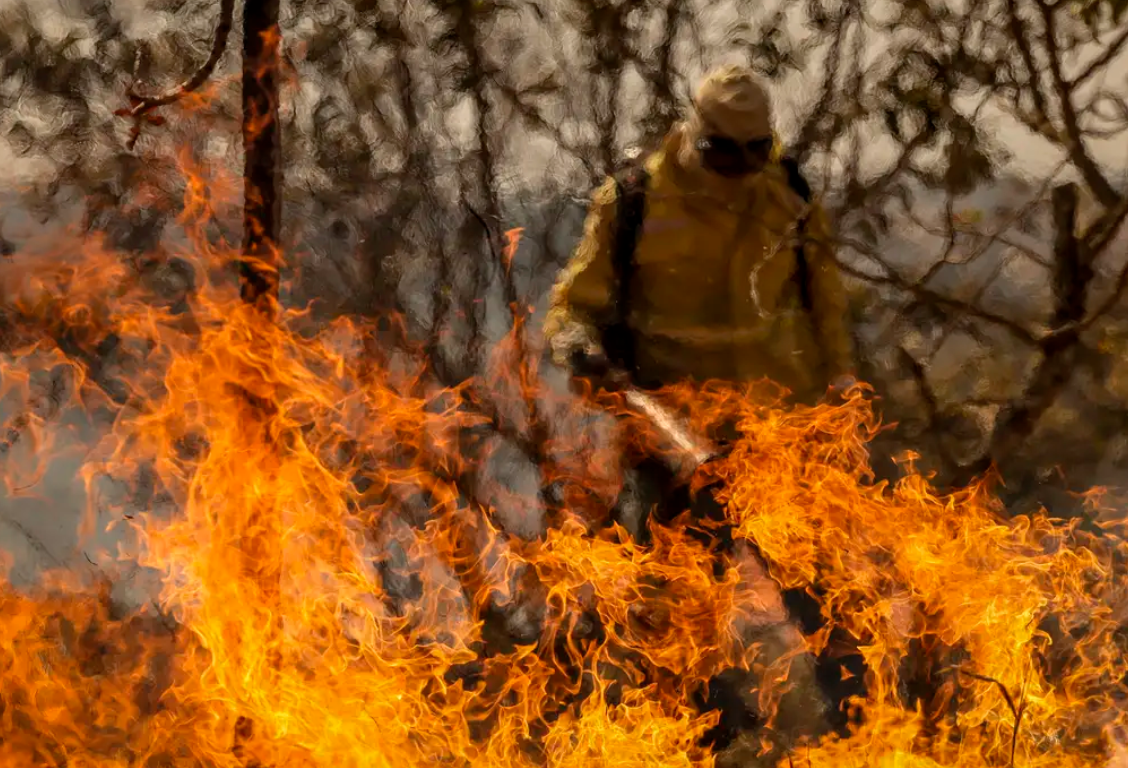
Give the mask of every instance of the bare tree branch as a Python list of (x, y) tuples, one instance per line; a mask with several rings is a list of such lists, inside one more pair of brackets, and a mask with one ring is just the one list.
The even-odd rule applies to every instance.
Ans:
[(1045, 28), (1043, 38), (1049, 62), (1051, 76), (1060, 106), (1067, 146), (1071, 159), (1101, 203), (1109, 207), (1116, 205), (1120, 197), (1089, 154), (1085, 146), (1076, 110), (1072, 101), (1073, 93), (1063, 74), (1060, 51), (1056, 38), (1055, 6), (1044, 0), (1035, 0), (1041, 12)]
[(1000, 327), (1022, 342), (1031, 345), (1037, 345), (1042, 337), (1035, 334), (1021, 324), (1007, 317), (952, 299), (916, 283), (901, 278), (889, 264), (860, 243), (845, 241), (840, 239), (853, 249), (878, 263), (885, 271), (885, 275), (872, 275), (839, 260), (839, 267), (843, 272), (864, 282), (895, 287), (915, 297), (923, 303), (958, 311)]
[(950, 466), (955, 464), (953, 458), (947, 454), (944, 448), (938, 428), (942, 418), (944, 409), (927, 377), (927, 372), (924, 365), (914, 357), (903, 347), (897, 347), (902, 362), (908, 370), (916, 386), (924, 406), (926, 422), (929, 427), (928, 431), (933, 438), (933, 443), (941, 460)]
[(1026, 703), (1024, 698), (1016, 704), (1015, 700), (1004, 684), (994, 678), (971, 672), (960, 668), (956, 668), (957, 673), (980, 681), (994, 684), (1000, 692), (1014, 719), (1012, 734), (1009, 766), (1014, 768), (1017, 748), (1017, 741), (1022, 719), (1026, 709)]
[(1056, 402), (1073, 375), (1081, 352), (1080, 329), (1085, 310), (1085, 298), (1093, 277), (1092, 253), (1083, 248), (1076, 235), (1076, 221), (1079, 197), (1077, 188), (1071, 184), (1062, 184), (1053, 191), (1053, 203), (1056, 235), (1055, 250), (1055, 308), (1051, 322), (1054, 329), (1071, 328), (1071, 330), (1050, 334), (1040, 339), (1038, 345), (1042, 356), (1031, 375), (1030, 383), (1022, 398), (1003, 407), (997, 419), (988, 449), (980, 460), (969, 467), (961, 482), (968, 482), (971, 478), (988, 470), (994, 461), (1016, 455), (1037, 426), (1043, 416)]
[(674, 89), (674, 82), (676, 75), (674, 64), (674, 51), (679, 32), (681, 31), (683, 18), (691, 12), (686, 0), (666, 0), (663, 16), (662, 36), (654, 56), (655, 62), (649, 69), (649, 81), (655, 105), (648, 113), (643, 122), (643, 144), (648, 145), (665, 133), (678, 115), (677, 96)]
[(792, 152), (800, 163), (805, 162), (807, 158), (820, 138), (828, 138), (818, 136), (820, 124), (834, 107), (834, 89), (837, 82), (842, 56), (841, 52), (851, 16), (851, 5), (844, 3), (842, 9), (834, 18), (832, 35), (826, 58), (819, 98), (815, 100), (808, 115), (804, 118), (796, 138), (792, 144)]
[[(114, 111), (116, 116), (130, 117), (134, 122), (127, 145), (131, 151), (140, 137), (141, 126), (151, 112), (158, 108), (174, 103), (188, 94), (197, 90), (210, 78), (225, 50), (232, 29), (235, 0), (221, 0), (220, 9), (220, 18), (215, 31), (210, 55), (189, 79), (177, 86), (163, 93), (154, 95), (139, 95), (133, 85), (127, 93), (131, 108)], [(149, 118), (149, 122), (159, 124), (159, 120)]]
[(1013, 40), (1017, 47), (1027, 75), (1027, 87), (1034, 106), (1034, 114), (1028, 125), (1041, 135), (1056, 139), (1057, 133), (1050, 119), (1048, 101), (1040, 83), (1039, 70), (1030, 41), (1026, 24), (1022, 17), (1018, 0), (1007, 0), (1008, 23)]
[[(1109, 210), (1081, 236), (1081, 246), (1090, 263), (1102, 253), (1120, 228), (1128, 218), (1128, 195), (1126, 195), (1116, 208)], [(1128, 265), (1119, 272), (1112, 292), (1086, 317), (1063, 325), (1054, 329), (1042, 339), (1042, 343), (1049, 343), (1062, 336), (1072, 337), (1079, 335), (1093, 326), (1102, 318), (1108, 315), (1122, 300), (1128, 288)]]
[(1128, 27), (1125, 27), (1117, 38), (1110, 43), (1101, 54), (1090, 62), (1080, 73), (1067, 83), (1069, 90), (1077, 89), (1101, 71), (1128, 46)]

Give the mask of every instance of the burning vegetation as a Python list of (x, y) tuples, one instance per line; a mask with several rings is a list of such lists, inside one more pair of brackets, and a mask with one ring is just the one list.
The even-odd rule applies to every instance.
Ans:
[[(54, 768), (493, 768), (800, 766), (814, 768), (1060, 768), (1128, 765), (1125, 683), (1128, 672), (1128, 556), (1122, 523), (1097, 490), (1084, 495), (1101, 523), (1008, 513), (985, 478), (944, 491), (905, 454), (896, 483), (876, 480), (869, 449), (882, 428), (868, 386), (856, 385), (842, 400), (811, 407), (785, 405), (772, 387), (709, 383), (665, 388), (651, 402), (722, 447), (685, 479), (685, 511), (632, 537), (612, 512), (622, 489), (620, 457), (682, 450), (625, 395), (558, 392), (528, 331), (528, 307), (510, 279), (502, 280), (511, 329), (472, 377), (437, 370), (435, 347), (416, 343), (394, 313), (376, 320), (350, 312), (330, 321), (279, 301), (279, 82), (279, 3), (249, 0), (243, 4), (243, 174), (179, 157), (185, 190), (177, 224), (187, 237), (178, 253), (142, 254), (84, 231), (33, 240), (0, 264), (0, 402), (5, 405), (0, 457), (7, 497), (37, 493), (44, 473), (70, 450), (54, 443), (70, 413), (111, 427), (80, 462), (88, 503), (79, 534), (86, 543), (108, 528), (125, 528), (132, 543), (113, 554), (89, 548), (92, 569), (56, 568), (28, 587), (14, 583), (7, 554), (0, 598), (0, 765)], [(1077, 225), (1077, 197), (1062, 191), (1058, 286), (1083, 306), (1055, 313), (1052, 332), (1036, 335), (992, 313), (979, 318), (1009, 328), (1042, 354), (1022, 403), (1004, 415), (984, 466), (1017, 448), (1064, 386), (1064, 371), (1077, 362), (1091, 268), (1128, 214), (1128, 206), (1087, 157), (1072, 109), (1057, 132), (1038, 98), (1032, 113), (1017, 95), (1014, 107), (1068, 149), (1104, 207), (1094, 224)], [(486, 230), (494, 272), (509, 278), (521, 234), (489, 231), (501, 219), (484, 42), (472, 14), (496, 15), (503, 4), (438, 3), (443, 38), (478, 121), (474, 172), (484, 216), (466, 202), (468, 227)], [(178, 101), (202, 102), (235, 18), (235, 2), (223, 0), (211, 55), (182, 86), (123, 107), (131, 146), (164, 119), (155, 110)], [(826, 731), (799, 742), (783, 735), (795, 710), (796, 670), (811, 660), (833, 708)], [(408, 67), (410, 34), (371, 3), (372, 26), (391, 42), (411, 142), (421, 126)], [(822, 23), (861, 84), (864, 44), (841, 45), (869, 15), (844, 3)], [(920, 135), (906, 139), (894, 114), (891, 130), (911, 153), (929, 148), (955, 109), (929, 96)], [(481, 468), (504, 457), (504, 444), (518, 444), (537, 470), (531, 488), (501, 481)], [(159, 575), (159, 596), (135, 606), (114, 597), (118, 575), (135, 566)], [(798, 622), (799, 652), (766, 662), (760, 629), (789, 615)], [(628, 31), (624, 9), (588, 2), (580, 29), (616, 40)], [(798, 137), (807, 152), (853, 121), (813, 111)], [(437, 302), (436, 337), (477, 311), (470, 302)], [(852, 176), (847, 202), (861, 213), (866, 196), (901, 194), (881, 179), (863, 184)], [(153, 179), (138, 168), (129, 212), (159, 207)], [(953, 169), (989, 166), (971, 139), (952, 142)], [(884, 282), (946, 309), (954, 303), (890, 271)], [(427, 152), (410, 146), (403, 172), (434, 187)], [(228, 241), (219, 220), (240, 200), (244, 241)], [(541, 531), (517, 536), (502, 517), (544, 517)], [(735, 693), (725, 681), (732, 670), (750, 670), (755, 687)], [(671, 42), (685, 7), (673, 0), (663, 8)], [(598, 111), (601, 136), (617, 135), (614, 109)], [(919, 361), (912, 362), (929, 406), (940, 413)], [(672, 102), (669, 60), (653, 76)], [(948, 199), (975, 183), (947, 175)], [(959, 122), (943, 129), (960, 138), (976, 132)], [(177, 279), (148, 280), (153, 262)], [(615, 414), (618, 430), (610, 438), (601, 412)], [(1057, 8), (1038, 1), (1050, 29)], [(830, 95), (839, 77), (830, 63), (825, 88)], [(908, 24), (931, 10), (903, 8)], [(444, 260), (441, 286), (458, 282)], [(1125, 270), (1106, 311), (1128, 285)], [(608, 58), (617, 79), (626, 59)], [(1018, 39), (1031, 37), (1015, 12)]]
[[(702, 766), (739, 763), (772, 748), (775, 703), (788, 686), (787, 664), (763, 670), (746, 627), (783, 605), (766, 604), (758, 585), (768, 577), (807, 603), (806, 647), (840, 678), (857, 677), (839, 731), (779, 754), (781, 766), (1092, 766), (1122, 759), (1125, 652), (1125, 546), (1116, 524), (1094, 531), (1041, 515), (1007, 519), (984, 485), (942, 496), (906, 459), (904, 478), (893, 486), (871, 482), (866, 444), (877, 428), (870, 400), (859, 387), (841, 405), (786, 409), (768, 389), (739, 390), (717, 384), (663, 390), (658, 398), (706, 435), (735, 422), (740, 437), (698, 471), (692, 486), (724, 509), (716, 523), (683, 515), (638, 545), (607, 517), (618, 489), (607, 442), (592, 432), (582, 404), (551, 393), (518, 329), (495, 350), (487, 377), (455, 389), (435, 385), (419, 355), (389, 353), (388, 330), (347, 318), (319, 327), (303, 312), (247, 304), (224, 269), (238, 251), (207, 236), (209, 209), (202, 195), (184, 205), (194, 290), (171, 298), (131, 279), (118, 254), (81, 238), (22, 254), (2, 271), (13, 345), (3, 371), (5, 395), (25, 405), (5, 427), (5, 476), (11, 491), (30, 490), (52, 453), (44, 427), (51, 412), (74, 405), (114, 414), (113, 429), (82, 465), (91, 500), (85, 530), (126, 525), (136, 530), (140, 549), (120, 554), (162, 575), (159, 601), (128, 612), (110, 598), (108, 581), (73, 572), (51, 573), (32, 590), (3, 589), (0, 631), (0, 756), (11, 766)], [(472, 497), (466, 483), (492, 448), (475, 435), (533, 408), (568, 424), (569, 440), (544, 454), (539, 499), (498, 486)], [(750, 667), (760, 681), (745, 712), (759, 727), (725, 734), (725, 713), (707, 705), (709, 682), (733, 667)], [(494, 518), (498, 507), (546, 507), (548, 531), (526, 539), (505, 534)], [(114, 376), (95, 366), (111, 343), (117, 351)], [(641, 445), (648, 427), (623, 416), (625, 430)], [(197, 174), (187, 188), (193, 196), (212, 186)], [(483, 392), (511, 416), (489, 411)], [(598, 405), (626, 412), (612, 395)]]

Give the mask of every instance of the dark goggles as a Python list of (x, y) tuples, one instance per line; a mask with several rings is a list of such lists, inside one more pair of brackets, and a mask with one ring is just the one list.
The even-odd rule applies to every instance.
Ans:
[(713, 135), (700, 138), (696, 143), (704, 168), (726, 177), (740, 177), (759, 172), (770, 162), (774, 141), (771, 137), (743, 142), (725, 136)]

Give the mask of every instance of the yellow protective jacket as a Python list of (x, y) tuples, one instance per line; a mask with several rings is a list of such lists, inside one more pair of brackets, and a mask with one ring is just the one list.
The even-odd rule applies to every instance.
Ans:
[[(633, 336), (639, 381), (652, 384), (671, 383), (682, 379), (751, 381), (765, 377), (788, 388), (801, 401), (822, 395), (829, 383), (852, 368), (849, 336), (845, 327), (846, 297), (834, 259), (826, 215), (817, 202), (806, 203), (790, 186), (777, 158), (764, 172), (741, 183), (740, 194), (727, 193), (724, 199), (701, 193), (701, 182), (677, 160), (684, 136), (674, 131), (662, 147), (645, 161), (649, 176), (644, 223), (637, 242), (625, 318)], [(564, 365), (576, 347), (601, 337), (601, 331), (614, 321), (618, 293), (613, 253), (617, 196), (613, 178), (594, 192), (581, 243), (553, 289), (543, 331), (556, 363)], [(796, 272), (797, 220), (803, 215), (810, 312), (804, 310)]]

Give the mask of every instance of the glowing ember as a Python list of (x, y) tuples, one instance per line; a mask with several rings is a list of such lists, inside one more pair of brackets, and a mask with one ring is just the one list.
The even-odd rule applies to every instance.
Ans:
[[(737, 630), (769, 607), (746, 575), (757, 561), (710, 552), (679, 523), (658, 528), (645, 548), (603, 522), (617, 490), (609, 452), (566, 402), (548, 408), (556, 419), (573, 419), (555, 431), (543, 478), (559, 487), (548, 533), (529, 542), (504, 535), (489, 508), (468, 502), (460, 482), (489, 449), (466, 447), (475, 427), (500, 418), (530, 430), (529, 405), (547, 398), (516, 334), (498, 349), (486, 385), (503, 413), (489, 414), (476, 394), (430, 389), (424, 368), (378, 361), (368, 325), (342, 321), (312, 333), (302, 312), (270, 320), (240, 304), (235, 286), (216, 269), (233, 255), (205, 239), (211, 184), (189, 178), (187, 214), (197, 285), (184, 314), (132, 281), (119, 256), (86, 242), (16, 255), (0, 274), (13, 334), (2, 385), (26, 404), (6, 428), (5, 471), (9, 487), (31, 485), (52, 453), (41, 428), (50, 415), (32, 380), (62, 365), (73, 372), (75, 405), (117, 409), (115, 428), (84, 466), (92, 505), (86, 526), (132, 524), (144, 546), (130, 558), (163, 574), (159, 617), (151, 606), (133, 616), (115, 616), (105, 584), (53, 573), (32, 593), (0, 590), (0, 757), (10, 766), (318, 766), (709, 766), (716, 759), (702, 739), (719, 718), (696, 704), (704, 684), (723, 669), (758, 663)], [(817, 598), (825, 626), (807, 639), (814, 654), (845, 637), (866, 660), (866, 697), (855, 701), (852, 731), (784, 756), (783, 766), (1081, 766), (1123, 764), (1125, 652), (1124, 545), (1111, 529), (1098, 535), (1044, 517), (1005, 521), (983, 488), (941, 498), (913, 472), (894, 489), (869, 484), (865, 440), (876, 425), (861, 393), (839, 408), (780, 410), (766, 393), (711, 386), (661, 394), (706, 433), (735, 420), (742, 436), (725, 458), (702, 469), (698, 485), (714, 481), (737, 540), (755, 546), (775, 581)], [(530, 627), (517, 643), (486, 636), (486, 614), (506, 609)], [(101, 482), (107, 475), (138, 488), (115, 512)], [(96, 366), (111, 336), (125, 361), (112, 375)], [(765, 714), (787, 682), (767, 676), (757, 694)], [(494, 487), (494, 503), (533, 509), (542, 502)], [(157, 496), (171, 500), (175, 514), (156, 514)]]

